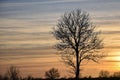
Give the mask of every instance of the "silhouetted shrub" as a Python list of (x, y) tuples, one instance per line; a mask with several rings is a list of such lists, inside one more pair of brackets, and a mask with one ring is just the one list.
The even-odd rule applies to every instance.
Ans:
[(45, 72), (45, 77), (52, 80), (56, 79), (60, 77), (60, 72), (59, 74), (58, 69), (52, 68), (51, 69)]
[(3, 80), (9, 80), (8, 75), (6, 73), (3, 77)]
[(33, 80), (33, 77), (30, 75), (29, 74), (26, 80)]
[(107, 71), (103, 71), (103, 70), (99, 72), (99, 77), (109, 77), (109, 72)]
[(113, 77), (120, 77), (120, 70), (119, 72), (115, 72), (113, 73)]
[(0, 76), (0, 80), (3, 80), (3, 76), (1, 74)]

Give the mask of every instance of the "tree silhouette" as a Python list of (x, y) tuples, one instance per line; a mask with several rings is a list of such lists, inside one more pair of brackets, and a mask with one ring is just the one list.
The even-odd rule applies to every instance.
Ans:
[(15, 66), (11, 66), (8, 70), (7, 73), (9, 80), (20, 80), (20, 72)]
[(60, 75), (58, 71), (58, 69), (52, 68), (50, 70), (45, 72), (45, 77), (49, 79), (53, 80), (60, 77)]
[(120, 77), (120, 71), (116, 72), (114, 72), (113, 75), (113, 77)]
[(107, 71), (103, 71), (103, 70), (99, 72), (99, 77), (109, 77), (109, 72)]
[(59, 42), (56, 46), (57, 49), (61, 51), (61, 56), (64, 63), (70, 66), (71, 66), (72, 70), (73, 70), (75, 75), (76, 75), (76, 79), (80, 78), (79, 77), (80, 71), (80, 66), (82, 61), (87, 60), (91, 60), (95, 62), (98, 62), (98, 59), (103, 57), (102, 55), (98, 53), (99, 51), (99, 49), (103, 48), (102, 40), (100, 39), (99, 38), (99, 32), (95, 32), (95, 27), (97, 26), (95, 26), (90, 22), (89, 15), (88, 13), (84, 12), (79, 9), (76, 10), (69, 13), (65, 13), (58, 22), (57, 27), (55, 27), (53, 33), (57, 40), (59, 40)]
[(27, 75), (29, 76), (25, 79), (28, 80), (33, 80), (33, 77), (31, 75)]

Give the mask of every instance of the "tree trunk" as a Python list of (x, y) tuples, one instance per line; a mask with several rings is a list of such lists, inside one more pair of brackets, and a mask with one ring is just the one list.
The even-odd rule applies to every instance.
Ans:
[(76, 71), (76, 80), (80, 79), (79, 78), (79, 70), (80, 72), (79, 67), (79, 56), (78, 55), (79, 53), (77, 48), (76, 53), (76, 68), (77, 66)]

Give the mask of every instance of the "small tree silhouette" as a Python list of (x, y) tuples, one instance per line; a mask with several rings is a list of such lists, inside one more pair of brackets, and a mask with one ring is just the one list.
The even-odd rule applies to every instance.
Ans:
[(119, 72), (115, 72), (113, 73), (113, 77), (120, 77), (120, 70)]
[(10, 80), (20, 80), (20, 73), (19, 68), (18, 70), (15, 66), (11, 66), (8, 70), (7, 72), (8, 78)]
[(109, 77), (109, 72), (107, 71), (103, 71), (103, 70), (99, 72), (99, 77)]
[(29, 76), (25, 79), (28, 80), (33, 80), (33, 77), (31, 75), (27, 75)]
[(59, 74), (58, 69), (52, 68), (51, 69), (45, 72), (45, 77), (52, 80), (56, 79), (60, 77), (60, 72)]

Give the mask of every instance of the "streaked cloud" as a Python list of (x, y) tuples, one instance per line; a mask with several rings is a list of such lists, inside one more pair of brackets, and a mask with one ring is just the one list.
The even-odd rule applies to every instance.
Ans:
[(108, 35), (115, 34), (120, 34), (120, 33), (119, 29), (118, 31), (110, 31), (102, 32), (102, 34), (110, 34)]

